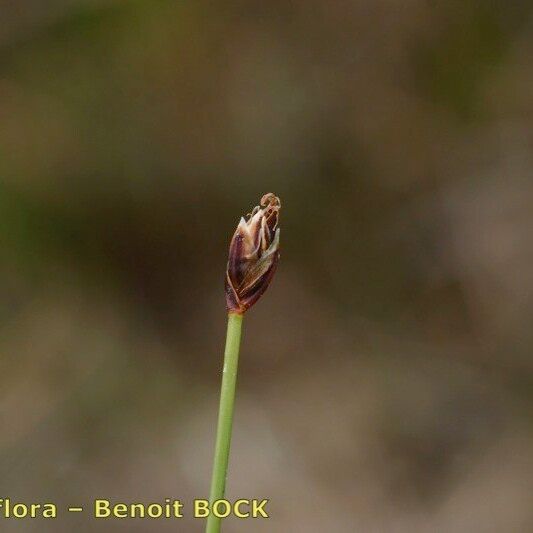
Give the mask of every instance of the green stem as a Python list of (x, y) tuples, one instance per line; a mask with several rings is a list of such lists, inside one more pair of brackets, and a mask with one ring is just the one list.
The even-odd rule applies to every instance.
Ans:
[[(231, 313), (228, 316), (228, 322), (220, 400), (216, 441), (210, 495), (211, 504), (215, 501), (224, 497), (230, 448), (235, 394), (235, 390), (243, 315)], [(210, 513), (207, 520), (206, 533), (219, 533), (221, 525), (221, 519)]]

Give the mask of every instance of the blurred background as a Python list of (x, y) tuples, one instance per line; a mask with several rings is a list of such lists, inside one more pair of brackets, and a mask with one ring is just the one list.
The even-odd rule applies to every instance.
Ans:
[(223, 282), (228, 243), (239, 219), (269, 190), (282, 197), (282, 261), (270, 290), (245, 319), (228, 497), (270, 498), (270, 520), (226, 520), (224, 532), (528, 533), (533, 530), (533, 327), (533, 4), (527, 0), (412, 0), (177, 2), (166, 0), (2, 0), (0, 14), (0, 497), (23, 502), (56, 502), (61, 508), (57, 521), (2, 520), (2, 531), (41, 532), (104, 532), (203, 531), (203, 521), (100, 521), (64, 512), (66, 505), (91, 505), (93, 498), (145, 502), (206, 497), (209, 485), (226, 321)]

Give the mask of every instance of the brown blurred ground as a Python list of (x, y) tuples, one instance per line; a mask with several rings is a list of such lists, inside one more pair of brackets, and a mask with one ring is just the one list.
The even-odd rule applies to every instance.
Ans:
[[(228, 496), (269, 498), (272, 518), (263, 522), (227, 520), (225, 532), (526, 533), (533, 530), (533, 425), (533, 332), (533, 39), (532, 4), (528, 1), (392, 1), (193, 2), (104, 0), (0, 1), (0, 497), (87, 506), (95, 497), (144, 501), (205, 496), (209, 482), (225, 322), (222, 280), (229, 238), (240, 216), (270, 189), (282, 197), (282, 261), (272, 288), (246, 319)], [(100, 522), (65, 514), (55, 521), (2, 521), (2, 531), (41, 532), (144, 531), (202, 531), (202, 522)]]

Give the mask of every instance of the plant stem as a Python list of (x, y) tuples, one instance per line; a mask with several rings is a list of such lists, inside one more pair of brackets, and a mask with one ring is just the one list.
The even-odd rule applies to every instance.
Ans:
[[(215, 501), (224, 497), (230, 448), (237, 372), (243, 315), (229, 312), (227, 331), (219, 409), (217, 431), (210, 495), (211, 506)], [(219, 533), (221, 525), (221, 519), (210, 513), (207, 519), (206, 533)]]

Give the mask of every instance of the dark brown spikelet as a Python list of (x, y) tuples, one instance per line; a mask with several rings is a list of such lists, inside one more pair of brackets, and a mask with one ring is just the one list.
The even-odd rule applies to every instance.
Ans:
[(255, 207), (251, 213), (241, 219), (231, 241), (225, 281), (226, 303), (229, 312), (242, 314), (254, 304), (266, 290), (275, 272), (279, 258), (279, 238), (280, 230), (278, 226), (279, 212), (281, 205), (279, 198), (271, 193), (263, 195), (259, 206)]

